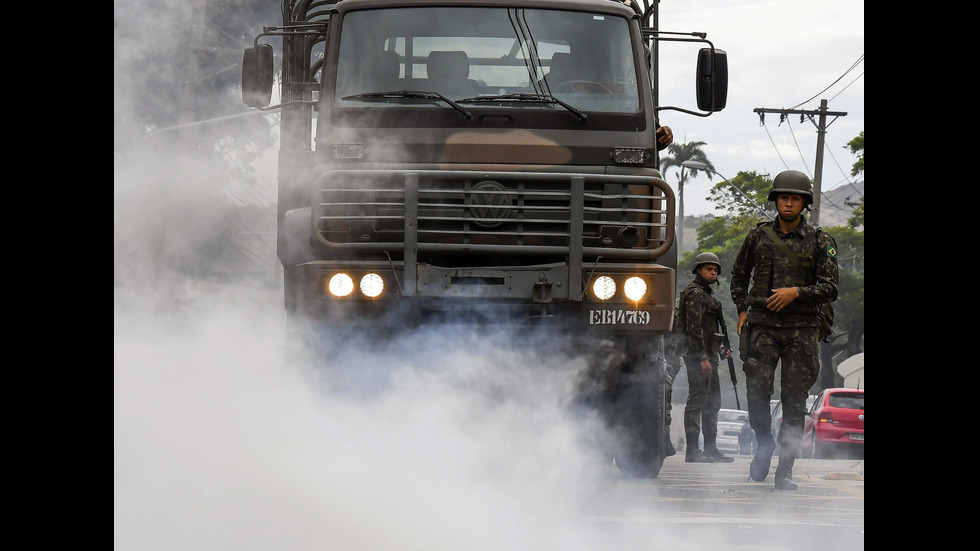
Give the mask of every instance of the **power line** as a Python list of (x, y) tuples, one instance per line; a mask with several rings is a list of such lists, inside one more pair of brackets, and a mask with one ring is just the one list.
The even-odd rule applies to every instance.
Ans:
[[(813, 176), (809, 168), (806, 163), (804, 156), (797, 140), (788, 117), (781, 116), (780, 123), (785, 119), (797, 150), (800, 155), (802, 163), (806, 169), (807, 173), (812, 180)], [(803, 115), (801, 115), (802, 120)]]
[(844, 180), (863, 198), (864, 197), (863, 192), (861, 192), (847, 176), (846, 172), (842, 168), (833, 155), (832, 151), (829, 145), (825, 145), (826, 148), (831, 157), (834, 161), (838, 168), (844, 176)]
[(864, 72), (860, 74), (846, 86), (840, 91), (832, 97), (831, 97), (829, 101), (831, 101), (841, 94), (855, 82), (864, 75)]
[(851, 71), (860, 63), (864, 60), (864, 54), (862, 53), (860, 57), (839, 77), (836, 79), (824, 89), (819, 92), (810, 98), (790, 108), (791, 109), (795, 109), (811, 101), (828, 90), (830, 88), (839, 81)]
[(760, 126), (764, 127), (766, 132), (775, 151), (786, 169), (790, 169), (788, 165), (782, 157), (768, 129), (764, 123), (764, 119), (760, 116)]
[[(831, 112), (827, 110), (827, 100), (823, 99), (818, 110), (773, 109), (761, 108), (756, 108), (752, 110), (760, 115), (760, 120), (764, 125), (764, 117), (766, 113), (779, 113), (782, 121), (788, 114), (797, 114), (808, 116), (817, 128), (817, 147), (815, 165), (813, 192), (814, 200), (811, 209), (812, 223), (818, 226), (820, 208), (822, 173), (824, 141), (827, 127), (840, 116), (846, 116), (847, 112)], [(834, 116), (830, 123), (827, 122), (827, 115)], [(813, 121), (813, 115), (818, 115), (818, 121)]]

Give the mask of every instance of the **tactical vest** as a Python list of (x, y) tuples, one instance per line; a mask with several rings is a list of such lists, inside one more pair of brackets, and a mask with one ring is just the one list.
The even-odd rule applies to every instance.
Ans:
[[(753, 253), (753, 283), (747, 295), (763, 302), (772, 294), (772, 288), (808, 286), (816, 283), (815, 262), (818, 246), (818, 235), (822, 230), (818, 228), (806, 232), (802, 244), (795, 240), (791, 243), (784, 241), (794, 254), (797, 262), (791, 262), (764, 231), (760, 229), (760, 235)], [(785, 307), (779, 314), (788, 315), (796, 314), (813, 315), (817, 313), (816, 305), (795, 301)], [(754, 309), (766, 309), (760, 302), (750, 303), (750, 320)]]

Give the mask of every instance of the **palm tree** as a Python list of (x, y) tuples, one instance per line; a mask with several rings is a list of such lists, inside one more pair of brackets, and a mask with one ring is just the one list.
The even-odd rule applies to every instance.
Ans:
[(703, 163), (706, 167), (705, 171), (709, 178), (714, 172), (714, 167), (701, 148), (707, 142), (699, 141), (683, 143), (672, 143), (667, 150), (669, 154), (661, 158), (660, 166), (661, 174), (666, 176), (666, 170), (671, 167), (680, 167), (680, 172), (678, 178), (678, 252), (683, 244), (684, 210), (684, 185), (688, 176), (685, 172), (685, 168), (689, 171), (690, 178), (696, 178), (701, 170), (683, 167), (682, 163), (691, 160)]

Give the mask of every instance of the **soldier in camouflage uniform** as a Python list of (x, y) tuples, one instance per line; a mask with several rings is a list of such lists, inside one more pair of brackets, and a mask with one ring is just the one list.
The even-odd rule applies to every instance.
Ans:
[(758, 449), (750, 465), (750, 478), (761, 482), (767, 477), (776, 444), (770, 430), (771, 421), (769, 403), (774, 390), (774, 376), (778, 362), (781, 366), (781, 395), (783, 421), (777, 438), (781, 449), (774, 482), (778, 490), (794, 490), (798, 487), (792, 480), (792, 466), (799, 452), (804, 424), (806, 398), (819, 373), (818, 340), (821, 336), (821, 307), (837, 299), (839, 281), (836, 243), (829, 234), (807, 223), (801, 211), (813, 202), (810, 179), (800, 171), (786, 170), (775, 177), (767, 199), (775, 202), (778, 213), (777, 220), (761, 223), (750, 231), (744, 240), (733, 265), (730, 288), (738, 313), (737, 332), (740, 336), (740, 349), (746, 381), (749, 421), (758, 441)]
[[(718, 257), (712, 253), (700, 253), (695, 259), (692, 270), (696, 277), (681, 293), (679, 303), (679, 330), (686, 338), (680, 350), (688, 374), (689, 392), (684, 412), (684, 423), (686, 439), (686, 462), (732, 462), (733, 458), (724, 455), (716, 448), (718, 413), (721, 408), (721, 395), (719, 373), (719, 355), (722, 345), (719, 335), (719, 320), (722, 315), (720, 302), (712, 296), (711, 284), (717, 284), (721, 266)], [(698, 442), (699, 432), (704, 434), (704, 451), (700, 449)]]

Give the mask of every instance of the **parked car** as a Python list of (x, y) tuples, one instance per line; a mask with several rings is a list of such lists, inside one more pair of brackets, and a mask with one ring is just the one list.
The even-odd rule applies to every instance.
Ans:
[(741, 429), (748, 421), (748, 412), (744, 410), (724, 409), (720, 409), (718, 415), (716, 446), (720, 452), (735, 454), (739, 453), (739, 437)]
[[(773, 436), (777, 439), (774, 455), (779, 456), (781, 449), (778, 440), (778, 436), (783, 418), (783, 414), (781, 402), (779, 400), (771, 410), (771, 428)], [(818, 395), (814, 395), (810, 394), (807, 398), (804, 411), (810, 411), (814, 402), (818, 399)]]
[(864, 457), (864, 389), (830, 388), (824, 390), (808, 410), (804, 427), (802, 456), (810, 458), (843, 457)]
[[(740, 430), (738, 444), (738, 453), (742, 455), (753, 455), (757, 452), (758, 444), (755, 433), (746, 417), (746, 420)], [(770, 400), (770, 413), (772, 414), (775, 410), (776, 405), (780, 400)]]

